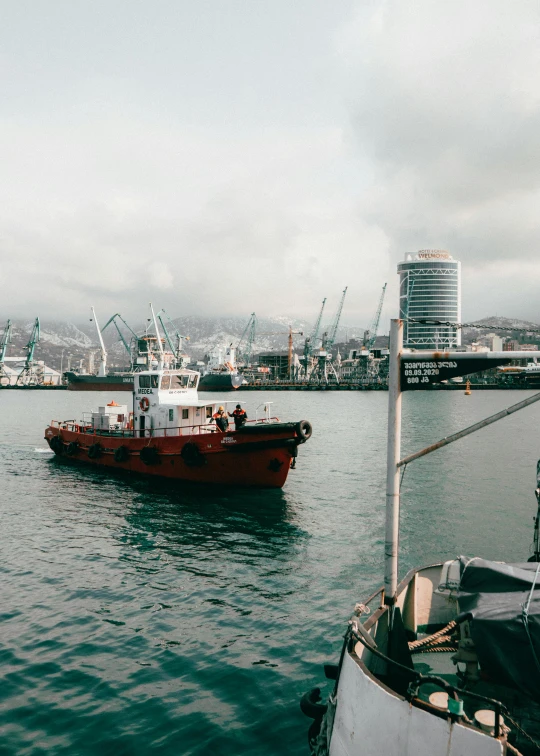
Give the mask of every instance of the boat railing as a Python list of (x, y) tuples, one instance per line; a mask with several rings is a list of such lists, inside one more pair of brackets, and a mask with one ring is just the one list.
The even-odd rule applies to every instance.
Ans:
[[(235, 427), (230, 427), (225, 431), (220, 430), (214, 423), (201, 424), (184, 426), (147, 428), (142, 431), (130, 427), (114, 429), (95, 429), (92, 423), (84, 419), (79, 422), (72, 420), (51, 420), (51, 426), (77, 433), (101, 436), (130, 437), (171, 437), (200, 435), (218, 433), (235, 433)], [(278, 417), (247, 420), (245, 425), (268, 424), (280, 422)]]

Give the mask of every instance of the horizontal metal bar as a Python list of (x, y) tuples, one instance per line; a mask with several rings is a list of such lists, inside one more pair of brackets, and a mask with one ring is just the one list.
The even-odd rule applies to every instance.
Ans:
[(468, 435), (522, 409), (540, 400), (540, 392), (530, 397), (466, 428), (431, 445), (419, 451), (404, 458), (397, 463), (398, 468)]

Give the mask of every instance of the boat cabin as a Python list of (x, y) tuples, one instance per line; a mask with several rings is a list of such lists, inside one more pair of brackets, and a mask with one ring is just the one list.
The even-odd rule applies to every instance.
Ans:
[(133, 428), (136, 436), (162, 436), (189, 435), (208, 432), (215, 432), (216, 428), (213, 416), (223, 402), (214, 402), (206, 400), (199, 400), (197, 390), (200, 376), (198, 372), (186, 369), (176, 370), (163, 370), (143, 371), (134, 375)]

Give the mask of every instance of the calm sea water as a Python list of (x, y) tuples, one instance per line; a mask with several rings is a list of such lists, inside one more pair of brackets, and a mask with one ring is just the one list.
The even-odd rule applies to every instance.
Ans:
[[(310, 419), (315, 429), (283, 491), (208, 490), (124, 476), (114, 476), (57, 462), (47, 450), (42, 433), (51, 418), (72, 418), (102, 402), (105, 395), (67, 392), (0, 391), (0, 483), (2, 596), (0, 634), (1, 683), (1, 754), (213, 754), (305, 754), (308, 721), (299, 712), (298, 701), (304, 691), (324, 682), (322, 663), (337, 660), (341, 636), (354, 604), (381, 583), (387, 393), (243, 393), (249, 412), (268, 399), (282, 420)], [(401, 575), (411, 566), (462, 554), (520, 561), (528, 556), (532, 533), (536, 460), (540, 455), (539, 431), (540, 409), (537, 405), (409, 466), (403, 482), (402, 552)], [(404, 396), (404, 453), (413, 451), (524, 397), (528, 392), (479, 392), (468, 398), (461, 393), (414, 393)], [(125, 401), (129, 394), (109, 394), (107, 400)]]

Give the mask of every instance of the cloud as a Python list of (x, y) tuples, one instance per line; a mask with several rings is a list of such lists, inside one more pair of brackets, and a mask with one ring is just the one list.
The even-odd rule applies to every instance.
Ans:
[(405, 252), (424, 247), (445, 247), (463, 262), (463, 276), (470, 299), (464, 301), (465, 309), (477, 316), (493, 309), (493, 301), (508, 284), (513, 287), (511, 298), (504, 291), (504, 299), (513, 301), (513, 313), (539, 317), (534, 300), (523, 301), (518, 281), (524, 277), (517, 267), (524, 262), (539, 275), (540, 222), (537, 209), (540, 196), (540, 82), (539, 5), (529, 0), (512, 5), (501, 0), (442, 3), (420, 0), (412, 4), (400, 1), (362, 4), (353, 22), (336, 42), (349, 75), (349, 96), (358, 154), (371, 165), (373, 181), (362, 197), (359, 209), (367, 223), (378, 225), (389, 237), (392, 259), (397, 262)]

